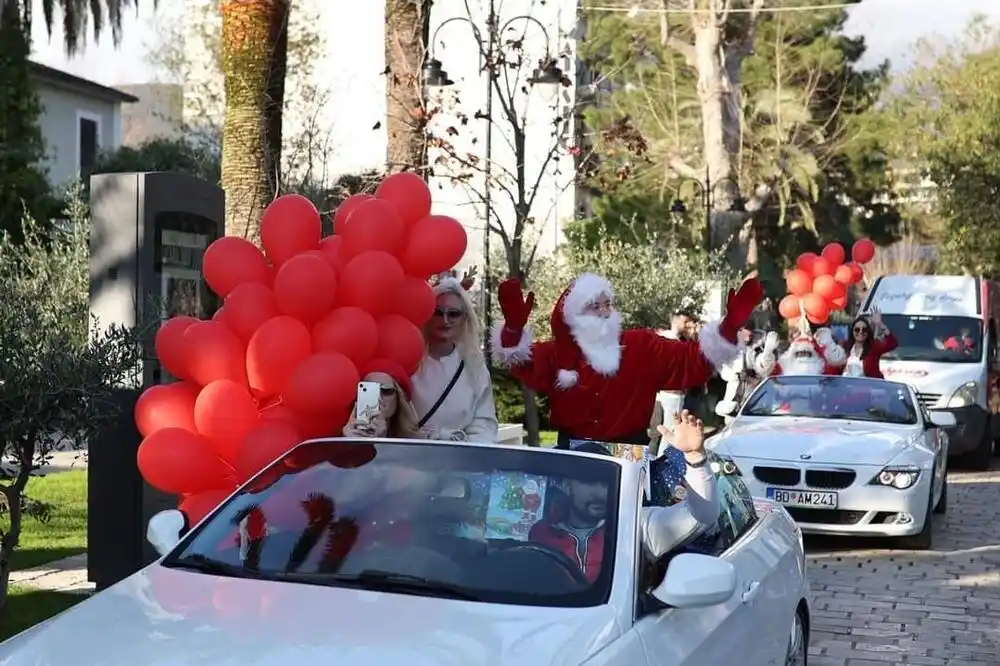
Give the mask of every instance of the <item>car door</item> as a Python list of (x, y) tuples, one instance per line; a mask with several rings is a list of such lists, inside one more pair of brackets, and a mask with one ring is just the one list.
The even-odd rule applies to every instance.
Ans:
[(783, 585), (786, 560), (796, 558), (793, 544), (773, 536), (772, 513), (758, 518), (754, 503), (740, 477), (718, 473), (718, 478), (720, 505), (715, 552), (708, 552), (732, 562), (737, 572), (737, 592), (725, 603), (702, 609), (669, 609), (649, 614), (637, 619), (636, 628), (646, 650), (649, 662), (666, 666), (701, 666), (705, 664), (743, 663), (754, 665), (783, 665), (795, 607), (789, 600), (790, 585)]

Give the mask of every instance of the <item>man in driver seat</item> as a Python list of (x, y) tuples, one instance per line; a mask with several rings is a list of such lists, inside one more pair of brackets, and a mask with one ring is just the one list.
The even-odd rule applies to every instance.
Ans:
[[(529, 541), (542, 544), (563, 553), (578, 565), (588, 580), (595, 581), (602, 569), (605, 517), (608, 504), (608, 488), (605, 482), (592, 479), (571, 478), (562, 486), (568, 501), (564, 511), (552, 506), (546, 516), (532, 527), (529, 533)], [(719, 501), (715, 475), (709, 466), (704, 447), (703, 423), (686, 411), (674, 416), (672, 445), (684, 454), (686, 469), (684, 480), (687, 490), (687, 505), (647, 506), (642, 509), (642, 540), (651, 557), (657, 559), (675, 545), (671, 516), (679, 510), (686, 510), (704, 527), (714, 526), (719, 516)], [(611, 455), (601, 443), (587, 442), (574, 450), (582, 452)], [(659, 426), (662, 434), (670, 434), (665, 426)]]

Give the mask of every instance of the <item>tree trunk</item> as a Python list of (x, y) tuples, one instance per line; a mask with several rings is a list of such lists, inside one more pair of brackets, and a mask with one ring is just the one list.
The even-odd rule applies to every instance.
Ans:
[(263, 210), (274, 198), (280, 182), (280, 158), (282, 135), (282, 114), (290, 5), (289, 0), (219, 0), (222, 19), (221, 44), (226, 103), (223, 133), (222, 184), (226, 194), (226, 233), (258, 241), (259, 225)]
[(429, 35), (430, 0), (386, 0), (386, 15), (384, 41), (386, 68), (387, 136), (387, 163), (390, 171), (413, 171), (426, 178), (426, 143), (422, 72)]
[[(10, 524), (8, 530), (0, 538), (0, 617), (3, 617), (8, 595), (8, 589), (13, 553), (18, 543), (21, 530), (22, 519), (21, 508), (21, 492), (19, 488), (24, 486), (23, 480), (19, 478), (10, 486), (0, 489), (0, 504), (6, 503)], [(28, 474), (20, 471), (19, 476), (23, 474)]]
[(526, 445), (533, 447), (538, 447), (540, 440), (540, 419), (539, 410), (535, 398), (535, 392), (522, 385), (522, 389), (524, 398), (524, 426), (526, 433)]

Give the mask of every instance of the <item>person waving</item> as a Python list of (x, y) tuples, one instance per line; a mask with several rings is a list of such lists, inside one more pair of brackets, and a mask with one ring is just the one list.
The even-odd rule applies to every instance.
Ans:
[(852, 324), (851, 337), (842, 344), (847, 354), (847, 360), (842, 374), (846, 376), (863, 377), (885, 379), (878, 365), (883, 355), (896, 349), (898, 345), (897, 340), (883, 323), (880, 309), (874, 308), (867, 314), (858, 315)]

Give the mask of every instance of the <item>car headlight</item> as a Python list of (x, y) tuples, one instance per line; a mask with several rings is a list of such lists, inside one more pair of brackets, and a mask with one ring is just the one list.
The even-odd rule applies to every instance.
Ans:
[(721, 474), (725, 476), (740, 476), (741, 473), (738, 467), (732, 459), (724, 456), (720, 456), (716, 455), (711, 462), (711, 468), (714, 474), (718, 475)]
[(977, 382), (967, 382), (958, 388), (951, 397), (947, 405), (948, 408), (959, 408), (976, 404), (979, 392), (979, 388)]
[(910, 488), (915, 484), (919, 476), (920, 470), (914, 467), (906, 466), (899, 467), (890, 466), (885, 468), (872, 480), (871, 484), (884, 486), (904, 490)]

